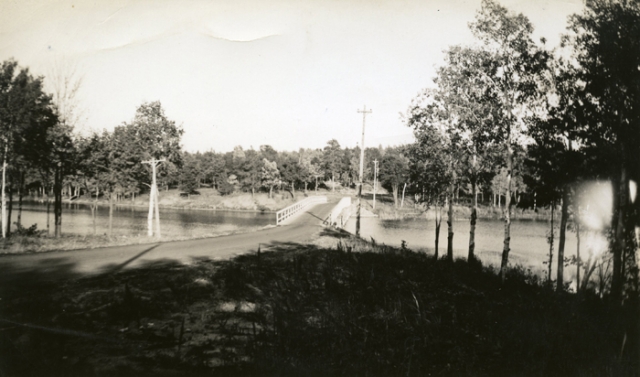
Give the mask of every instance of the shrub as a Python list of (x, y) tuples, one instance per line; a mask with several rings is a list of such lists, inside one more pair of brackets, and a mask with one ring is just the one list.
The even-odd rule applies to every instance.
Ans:
[(16, 222), (14, 222), (16, 229), (14, 230), (14, 234), (18, 236), (31, 237), (39, 237), (45, 233), (46, 233), (46, 231), (37, 229), (37, 224), (34, 224), (27, 228)]
[(235, 189), (234, 185), (226, 181), (222, 181), (218, 186), (218, 190), (221, 195), (228, 195), (233, 193)]

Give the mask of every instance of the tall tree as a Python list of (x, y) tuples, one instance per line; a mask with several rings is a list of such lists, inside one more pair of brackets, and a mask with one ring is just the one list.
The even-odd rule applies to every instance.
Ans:
[(279, 184), (280, 180), (280, 173), (277, 167), (277, 163), (274, 161), (270, 161), (263, 157), (262, 178), (262, 185), (268, 189), (269, 194), (269, 198), (273, 198), (272, 197), (273, 188)]
[(6, 195), (5, 190), (6, 186), (7, 170), (18, 157), (22, 156), (36, 166), (45, 169), (49, 167), (43, 152), (39, 147), (49, 147), (49, 130), (55, 126), (57, 119), (50, 97), (43, 91), (42, 78), (34, 78), (27, 69), (19, 69), (17, 61), (4, 61), (0, 67), (0, 147), (2, 174), (1, 201), (1, 230), (3, 238), (7, 235), (8, 225)]
[(158, 207), (159, 197), (156, 176), (166, 176), (169, 170), (166, 165), (181, 166), (182, 162), (181, 146), (180, 145), (183, 129), (173, 121), (167, 118), (160, 102), (144, 103), (138, 107), (133, 121), (125, 126), (125, 134), (131, 134), (131, 140), (129, 144), (133, 149), (134, 155), (129, 162), (137, 162), (136, 167), (145, 161), (164, 161), (155, 172), (153, 164), (149, 164), (147, 177), (151, 176), (150, 191), (150, 209), (149, 218), (153, 217), (152, 208), (155, 204), (156, 226), (159, 231), (159, 212)]
[(409, 148), (409, 166), (410, 178), (421, 190), (421, 200), (428, 208), (433, 206), (435, 215), (435, 258), (438, 259), (439, 253), (439, 239), (442, 216), (442, 209), (444, 204), (446, 193), (452, 179), (452, 175), (449, 169), (446, 141), (440, 132), (433, 127), (428, 125), (418, 126), (411, 123), (418, 120), (415, 118), (409, 118), (409, 125), (415, 127), (416, 142)]
[(398, 203), (398, 190), (400, 185), (406, 183), (409, 177), (408, 162), (407, 158), (397, 150), (391, 149), (387, 151), (382, 159), (380, 167), (380, 181), (384, 187), (392, 190), (394, 201), (394, 205), (397, 209)]
[(332, 191), (334, 191), (336, 183), (335, 182), (336, 177), (340, 177), (340, 175), (343, 169), (343, 162), (342, 158), (343, 156), (340, 145), (337, 140), (333, 139), (328, 142), (324, 149), (323, 160), (323, 165), (325, 170), (331, 178), (332, 184)]
[(479, 84), (486, 88), (486, 95), (494, 99), (499, 107), (499, 116), (493, 123), (493, 127), (485, 130), (504, 147), (507, 173), (507, 185), (503, 251), (500, 271), (503, 281), (508, 263), (511, 233), (511, 182), (514, 166), (514, 146), (521, 142), (529, 116), (536, 108), (536, 101), (541, 95), (538, 86), (539, 75), (545, 65), (546, 54), (537, 47), (532, 39), (533, 26), (524, 15), (511, 13), (506, 8), (491, 0), (483, 0), (482, 5), (473, 22), (469, 25), (473, 34), (481, 41), (483, 50), (490, 54), (484, 66)]
[(640, 152), (640, 47), (640, 3), (636, 1), (588, 0), (583, 13), (571, 17), (569, 23), (569, 34), (564, 41), (574, 49), (573, 59), (577, 64), (577, 79), (585, 85), (580, 99), (582, 103), (579, 114), (580, 120), (585, 126), (579, 137), (591, 153), (597, 153), (608, 166), (609, 178), (614, 186), (614, 215), (612, 219), (612, 229), (611, 248), (613, 252), (613, 269), (611, 289), (612, 296), (617, 300), (622, 300), (626, 276), (637, 279), (637, 268), (626, 268), (625, 263), (635, 264), (637, 249), (633, 241), (634, 226), (639, 226), (638, 201), (632, 203), (629, 190), (630, 181), (640, 182), (640, 165), (637, 160)]
[(470, 222), (468, 260), (475, 260), (475, 232), (477, 217), (477, 191), (479, 183), (485, 175), (493, 169), (495, 155), (491, 135), (487, 130), (493, 128), (495, 120), (500, 119), (499, 104), (491, 93), (487, 91), (483, 83), (487, 64), (490, 60), (490, 54), (486, 51), (478, 49), (453, 46), (446, 53), (445, 64), (440, 68), (434, 81), (438, 86), (437, 94), (434, 99), (440, 103), (441, 114), (448, 117), (448, 122), (444, 122), (445, 130), (460, 161), (460, 178), (466, 180), (470, 183), (472, 196)]

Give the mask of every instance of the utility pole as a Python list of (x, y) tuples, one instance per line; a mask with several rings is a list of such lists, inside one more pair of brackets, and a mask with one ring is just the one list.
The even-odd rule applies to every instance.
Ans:
[(377, 165), (378, 163), (377, 159), (375, 160), (374, 161), (374, 178), (373, 197), (373, 207), (375, 210), (376, 199), (377, 181), (377, 177), (378, 169)]
[(142, 164), (149, 164), (152, 168), (152, 183), (150, 187), (150, 200), (148, 218), (148, 236), (153, 236), (153, 224), (154, 210), (155, 208), (156, 230), (156, 237), (159, 238), (161, 237), (160, 227), (159, 210), (158, 202), (159, 202), (158, 196), (157, 179), (156, 180), (157, 172), (157, 166), (167, 160), (163, 159), (160, 160), (152, 159), (151, 160), (143, 161)]
[(364, 114), (363, 115), (362, 138), (360, 157), (359, 175), (360, 187), (359, 191), (359, 196), (361, 196), (362, 187), (363, 179), (364, 155), (365, 142), (364, 144), (365, 137), (365, 125), (366, 115), (372, 113), (372, 110), (366, 110), (366, 104), (363, 108), (363, 110), (359, 110), (356, 112)]
[(362, 198), (363, 174), (364, 166), (364, 153), (365, 145), (364, 141), (365, 133), (365, 127), (366, 115), (372, 113), (372, 110), (367, 110), (365, 104), (362, 110), (357, 110), (357, 112), (363, 114), (362, 139), (361, 147), (359, 173), (359, 181), (358, 204), (357, 214), (356, 229), (356, 236), (359, 238), (360, 234), (361, 204)]

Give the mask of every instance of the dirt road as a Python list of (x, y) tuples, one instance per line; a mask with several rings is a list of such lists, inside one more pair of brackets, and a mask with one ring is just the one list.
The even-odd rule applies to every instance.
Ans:
[(50, 280), (76, 278), (94, 274), (115, 272), (128, 268), (170, 260), (189, 263), (202, 258), (217, 259), (229, 258), (243, 253), (256, 251), (260, 243), (263, 249), (279, 243), (301, 243), (309, 240), (321, 230), (323, 221), (329, 214), (335, 203), (327, 203), (314, 206), (298, 216), (292, 224), (251, 232), (213, 238), (150, 244), (124, 246), (34, 254), (14, 255), (0, 257), (0, 294), (5, 288), (27, 285)]

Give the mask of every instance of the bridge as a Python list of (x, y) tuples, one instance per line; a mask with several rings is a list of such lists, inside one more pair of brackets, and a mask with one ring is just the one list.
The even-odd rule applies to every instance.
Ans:
[[(226, 259), (249, 252), (255, 252), (260, 244), (263, 248), (282, 243), (305, 243), (316, 237), (327, 224), (334, 225), (340, 223), (340, 215), (346, 207), (346, 198), (339, 204), (328, 202), (327, 197), (317, 198), (285, 208), (279, 216), (279, 223), (287, 226), (268, 227), (257, 231), (210, 238), (110, 247), (91, 249), (0, 256), (0, 296), (4, 289), (29, 285), (33, 283), (61, 279), (74, 279), (89, 275), (117, 272), (123, 270), (167, 261), (188, 264), (203, 258), (210, 259)], [(343, 214), (342, 222), (347, 221)]]
[(317, 204), (325, 203), (329, 202), (326, 196), (311, 196), (313, 197), (308, 197), (296, 203), (281, 210), (276, 213), (276, 225), (283, 225), (290, 222), (305, 209), (309, 208)]

